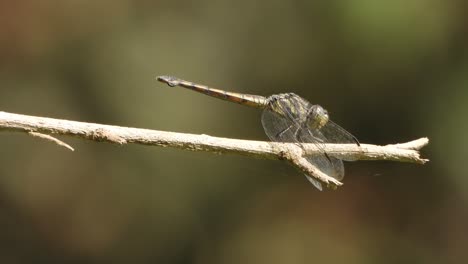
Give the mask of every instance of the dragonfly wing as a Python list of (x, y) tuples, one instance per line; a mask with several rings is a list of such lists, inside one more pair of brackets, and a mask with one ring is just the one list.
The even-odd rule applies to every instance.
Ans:
[[(352, 144), (357, 144), (359, 147), (359, 142), (353, 135), (337, 124), (330, 120), (329, 120), (326, 125), (321, 128), (320, 131), (323, 136), (327, 139), (327, 142), (331, 143)], [(357, 159), (355, 159), (345, 159), (348, 161), (353, 161)]]
[(292, 93), (285, 94), (273, 95), (267, 98), (268, 105), (264, 110), (262, 116), (262, 124), (266, 134), (272, 141), (287, 142), (298, 142), (297, 137), (297, 132), (303, 122), (305, 122), (300, 120), (305, 120), (307, 111), (310, 107), (310, 103), (297, 95)]
[(317, 147), (320, 150), (321, 154), (308, 156), (306, 158), (309, 162), (313, 164), (324, 173), (338, 180), (342, 180), (344, 177), (344, 166), (342, 161), (332, 156), (327, 155), (324, 149), (324, 142), (328, 142), (327, 139), (320, 131), (316, 130), (308, 129), (308, 127), (302, 127), (304, 128), (298, 131), (298, 138), (299, 142), (308, 143), (314, 143)]
[[(325, 137), (320, 132), (316, 131), (313, 133), (308, 129), (300, 124), (299, 120), (295, 120), (292, 114), (281, 115), (267, 108), (263, 111), (262, 118), (262, 124), (266, 134), (272, 141), (281, 142), (310, 143), (315, 143), (317, 147), (321, 150), (322, 154), (306, 157), (306, 159), (324, 173), (339, 180), (343, 179), (344, 173), (344, 167), (341, 160), (326, 155), (323, 146), (323, 142), (325, 142)], [(321, 184), (306, 174), (307, 179), (316, 187), (321, 190)]]
[(262, 118), (261, 119), (264, 130), (267, 135), (271, 141), (282, 142), (298, 142), (296, 138), (295, 133), (299, 128), (299, 124), (293, 120), (288, 117), (283, 116), (268, 109), (265, 109), (262, 114)]
[[(262, 124), (266, 134), (271, 141), (280, 142), (298, 142), (295, 134), (299, 127), (299, 124), (293, 120), (292, 120), (290, 116), (284, 116), (274, 112), (268, 109), (265, 109), (262, 114)], [(321, 183), (308, 175), (304, 175), (318, 190), (322, 191), (323, 189)]]
[(315, 186), (318, 190), (323, 191), (322, 184), (317, 180), (308, 175), (305, 175), (305, 176), (310, 183)]

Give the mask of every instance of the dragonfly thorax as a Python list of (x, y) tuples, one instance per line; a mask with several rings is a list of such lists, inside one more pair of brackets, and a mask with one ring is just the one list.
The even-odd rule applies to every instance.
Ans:
[(326, 110), (322, 107), (319, 105), (312, 105), (308, 111), (307, 118), (307, 122), (309, 126), (309, 127), (319, 129), (326, 125), (329, 120), (329, 116), (327, 110)]
[(297, 95), (293, 93), (287, 93), (283, 94), (279, 94), (273, 95), (268, 98), (268, 102), (267, 107), (270, 111), (274, 112), (288, 119), (298, 122), (302, 123), (302, 122), (306, 121), (308, 109), (312, 106), (308, 101)]
[(268, 99), (267, 111), (271, 111), (297, 124), (305, 125), (313, 129), (320, 129), (326, 125), (329, 121), (329, 117), (328, 112), (324, 108), (319, 105), (314, 105), (309, 102), (303, 98), (293, 93), (288, 93), (284, 94), (271, 95)]

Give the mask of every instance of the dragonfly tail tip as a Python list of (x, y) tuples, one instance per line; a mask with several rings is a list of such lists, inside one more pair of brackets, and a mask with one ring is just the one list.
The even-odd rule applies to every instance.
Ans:
[(161, 82), (165, 83), (170, 86), (173, 87), (178, 85), (180, 81), (178, 78), (171, 76), (164, 75), (160, 76), (157, 76), (156, 79), (157, 80)]

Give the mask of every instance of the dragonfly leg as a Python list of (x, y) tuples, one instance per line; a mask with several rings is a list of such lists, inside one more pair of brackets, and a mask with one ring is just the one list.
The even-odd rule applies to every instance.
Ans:
[[(299, 135), (299, 130), (300, 132), (301, 127), (297, 127), (297, 128), (294, 132), (294, 137), (296, 140), (295, 144), (299, 146), (300, 147), (304, 150), (303, 145), (299, 142), (302, 142)], [(303, 129), (305, 129), (304, 127)]]
[[(290, 130), (293, 126), (293, 124), (289, 126), (283, 130), (279, 132), (276, 136), (276, 138), (281, 138), (284, 134), (285, 133)], [(297, 134), (297, 131), (296, 132)]]
[(360, 146), (360, 142), (358, 140), (355, 136), (352, 136), (353, 139), (358, 146)]

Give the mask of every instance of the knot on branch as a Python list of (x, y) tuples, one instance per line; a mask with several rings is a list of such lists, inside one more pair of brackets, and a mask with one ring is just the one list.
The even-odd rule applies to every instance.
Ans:
[(296, 144), (280, 143), (273, 143), (273, 148), (278, 154), (279, 160), (285, 160), (289, 162), (296, 168), (305, 174), (309, 177), (312, 177), (326, 184), (329, 189), (335, 189), (343, 184), (343, 183), (328, 175), (324, 173), (314, 165), (309, 162), (305, 156), (310, 155), (305, 149), (300, 146)]
[(126, 140), (113, 132), (104, 128), (97, 128), (99, 129), (92, 130), (90, 136), (93, 140), (98, 141), (103, 141), (117, 144), (122, 145), (127, 143), (127, 140)]

